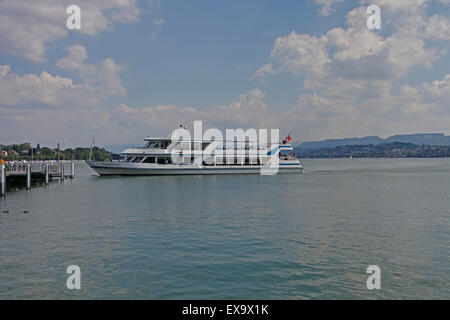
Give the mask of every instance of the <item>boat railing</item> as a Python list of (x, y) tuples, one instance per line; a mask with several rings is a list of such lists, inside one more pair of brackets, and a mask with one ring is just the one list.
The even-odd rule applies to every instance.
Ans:
[(6, 161), (5, 164), (5, 168), (8, 173), (26, 173), (28, 164), (30, 167), (30, 171), (33, 172), (41, 172), (39, 173), (45, 172), (47, 166), (48, 166), (50, 174), (54, 173), (58, 173), (60, 169), (60, 164), (55, 161), (48, 162), (50, 161), (26, 161), (28, 162), (20, 161)]
[[(256, 144), (244, 144), (238, 143), (238, 144), (234, 146), (230, 146), (225, 143), (224, 145), (222, 142), (222, 146), (217, 147), (216, 150), (218, 149), (225, 150), (256, 150), (261, 151), (267, 150), (274, 147), (274, 146), (278, 146), (283, 145), (280, 143), (269, 143), (254, 145)], [(185, 150), (186, 152), (190, 150), (191, 151), (202, 151), (202, 149), (200, 148), (193, 148), (193, 150), (191, 144), (190, 146), (186, 148), (174, 145), (175, 146), (169, 146), (166, 150), (167, 150), (169, 154), (172, 150), (181, 151)], [(186, 142), (189, 143), (191, 142)]]

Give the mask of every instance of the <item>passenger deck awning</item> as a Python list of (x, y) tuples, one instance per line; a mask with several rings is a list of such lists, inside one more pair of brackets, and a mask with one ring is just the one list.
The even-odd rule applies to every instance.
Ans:
[(155, 141), (159, 142), (164, 141), (171, 141), (171, 138), (163, 138), (151, 137), (147, 137), (143, 140), (146, 141)]

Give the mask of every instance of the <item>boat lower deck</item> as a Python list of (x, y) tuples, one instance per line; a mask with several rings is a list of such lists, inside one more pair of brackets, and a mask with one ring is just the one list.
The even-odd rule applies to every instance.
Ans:
[(190, 165), (167, 165), (119, 163), (115, 162), (98, 162), (89, 164), (100, 176), (109, 175), (185, 175), (226, 174), (235, 174), (288, 173), (299, 173), (303, 172), (303, 167), (298, 163), (280, 163), (279, 168), (272, 168), (257, 166), (245, 166), (241, 165), (231, 166), (212, 166)]

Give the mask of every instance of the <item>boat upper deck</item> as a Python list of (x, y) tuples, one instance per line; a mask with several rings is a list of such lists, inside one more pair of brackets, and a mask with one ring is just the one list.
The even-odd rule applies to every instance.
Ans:
[(232, 141), (222, 140), (218, 141), (212, 140), (208, 141), (202, 140), (187, 140), (185, 141), (173, 140), (169, 138), (145, 138), (146, 144), (141, 148), (129, 148), (120, 153), (124, 155), (149, 154), (170, 154), (173, 152), (187, 152), (192, 154), (201, 153), (209, 147), (213, 143), (215, 144), (208, 150), (212, 153), (223, 153), (231, 150), (238, 153), (251, 153), (257, 151), (266, 151), (269, 155), (280, 150), (293, 151), (292, 145), (285, 141), (274, 143), (259, 143), (251, 141)]

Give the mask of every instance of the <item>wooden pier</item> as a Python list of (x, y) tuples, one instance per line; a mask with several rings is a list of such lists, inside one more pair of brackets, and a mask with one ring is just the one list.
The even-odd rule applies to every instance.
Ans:
[[(38, 161), (34, 162), (28, 162), (24, 163), (20, 162), (10, 163), (6, 163), (0, 162), (0, 196), (6, 196), (7, 186), (9, 181), (25, 181), (26, 189), (31, 189), (32, 181), (35, 180), (44, 181), (46, 186), (48, 185), (50, 180), (57, 179), (62, 182), (68, 178), (73, 179), (75, 176), (75, 163), (72, 161)], [(66, 166), (70, 166), (70, 170), (66, 170)]]

